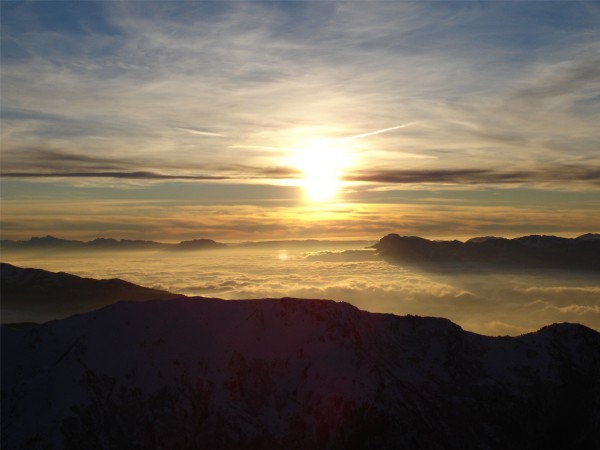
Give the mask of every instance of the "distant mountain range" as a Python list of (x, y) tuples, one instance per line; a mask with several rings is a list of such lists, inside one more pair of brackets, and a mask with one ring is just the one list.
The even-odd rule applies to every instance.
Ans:
[(183, 296), (159, 290), (139, 286), (120, 279), (107, 279), (99, 280), (80, 277), (66, 273), (54, 273), (39, 269), (21, 268), (5, 263), (0, 263), (0, 290), (3, 322), (11, 322), (30, 321), (33, 317), (38, 321), (45, 321), (64, 317), (71, 314), (85, 312), (123, 300), (139, 301), (152, 299), (163, 300), (178, 298)]
[(28, 251), (41, 250), (64, 251), (79, 251), (102, 250), (110, 251), (121, 250), (158, 250), (162, 249), (167, 250), (197, 250), (218, 249), (227, 247), (227, 245), (210, 239), (200, 239), (185, 241), (176, 244), (168, 243), (161, 243), (153, 241), (104, 238), (98, 238), (91, 241), (65, 240), (48, 235), (44, 237), (33, 237), (29, 240), (16, 241), (14, 240), (4, 240), (0, 241), (0, 247), (4, 250), (23, 250)]
[[(395, 234), (389, 234), (376, 243), (364, 240), (279, 240), (233, 243), (227, 244), (208, 239), (197, 239), (173, 243), (162, 243), (153, 241), (104, 238), (98, 238), (91, 241), (66, 240), (51, 236), (37, 237), (22, 241), (0, 240), (0, 247), (4, 252), (23, 251), (48, 252), (131, 251), (154, 250), (192, 251), (226, 249), (244, 249), (248, 250), (273, 249), (325, 249), (329, 250), (371, 248), (377, 250), (376, 254), (388, 262), (421, 264), (426, 263), (451, 263), (483, 268), (491, 265), (517, 268), (600, 269), (600, 234), (588, 233), (575, 238), (533, 235), (510, 239), (491, 236), (471, 238), (466, 242), (456, 241), (433, 241), (414, 236), (402, 236)], [(373, 260), (373, 255), (368, 252), (352, 251), (342, 256), (334, 252), (330, 254), (311, 255), (308, 259), (333, 261), (340, 260)]]
[(215, 299), (189, 298), (168, 301), (122, 302), (96, 311), (25, 329), (2, 326), (2, 448), (88, 449), (95, 448), (136, 449), (428, 449), (600, 449), (600, 334), (583, 326), (572, 324), (552, 325), (519, 337), (487, 337), (471, 333), (444, 319), (367, 313), (347, 304), (320, 300), (285, 299), (229, 301)]
[(105, 238), (99, 238), (89, 241), (67, 240), (48, 235), (44, 237), (33, 237), (28, 240), (0, 240), (0, 248), (5, 251), (52, 251), (56, 252), (73, 251), (91, 251), (100, 250), (109, 251), (158, 250), (176, 250), (180, 251), (209, 250), (231, 248), (253, 249), (282, 248), (290, 249), (299, 248), (303, 249), (318, 248), (346, 248), (350, 247), (359, 248), (372, 245), (374, 241), (358, 240), (318, 240), (314, 239), (298, 240), (279, 240), (233, 243), (227, 244), (208, 239), (197, 239), (184, 241), (177, 243), (166, 243), (144, 240), (136, 240)]
[(589, 233), (577, 238), (568, 238), (534, 235), (510, 239), (491, 237), (474, 238), (466, 242), (454, 241), (432, 241), (418, 237), (392, 234), (386, 236), (373, 246), (380, 257), (392, 263), (415, 264), (434, 264), (453, 265), (457, 268), (484, 268), (492, 266), (516, 269), (526, 268), (537, 269), (573, 269), (600, 270), (600, 234)]

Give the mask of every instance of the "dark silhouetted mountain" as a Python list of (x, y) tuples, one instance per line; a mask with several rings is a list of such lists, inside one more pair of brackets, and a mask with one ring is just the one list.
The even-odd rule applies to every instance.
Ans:
[(122, 300), (132, 300), (137, 301), (154, 299), (163, 300), (183, 297), (180, 295), (139, 286), (119, 279), (109, 279), (99, 280), (80, 277), (62, 272), (54, 273), (39, 269), (21, 268), (5, 263), (0, 263), (0, 283), (1, 303), (3, 315), (2, 321), (21, 322), (36, 319), (36, 321), (60, 318), (76, 313), (89, 311)]
[(582, 240), (600, 240), (600, 234), (596, 233), (588, 233), (577, 237), (577, 239)]
[(531, 235), (513, 239), (512, 241), (518, 242), (528, 247), (543, 248), (572, 248), (579, 247), (583, 248), (586, 244), (582, 244), (579, 239), (572, 239), (560, 237), (543, 235)]
[(0, 245), (3, 250), (21, 249), (26, 250), (33, 250), (37, 249), (41, 250), (56, 249), (66, 250), (67, 249), (73, 249), (81, 245), (82, 241), (60, 239), (53, 236), (48, 235), (44, 237), (33, 237), (29, 240), (25, 241), (3, 240), (0, 241)]
[(499, 239), (498, 237), (492, 236), (486, 236), (482, 237), (477, 237), (469, 239), (467, 242), (474, 243), (481, 243), (491, 239)]
[(159, 250), (164, 249), (187, 250), (226, 248), (226, 244), (216, 242), (209, 239), (198, 239), (189, 241), (185, 241), (175, 244), (143, 240), (136, 240), (105, 238), (98, 238), (88, 242), (72, 240), (64, 240), (49, 236), (43, 238), (33, 237), (29, 240), (18, 241), (10, 240), (4, 240), (0, 241), (0, 247), (4, 250), (38, 251), (36, 250), (57, 252), (68, 251), (112, 251)]
[(174, 250), (197, 250), (214, 249), (225, 248), (228, 246), (226, 244), (220, 243), (210, 239), (194, 239), (196, 240), (183, 241), (177, 244), (170, 246), (169, 249)]
[(492, 266), (516, 269), (522, 268), (541, 269), (569, 269), (600, 270), (600, 240), (586, 240), (534, 235), (512, 239), (496, 238), (477, 241), (431, 241), (427, 239), (389, 234), (373, 246), (381, 257), (392, 263), (458, 265), (462, 268), (466, 267), (481, 268)]
[(520, 337), (487, 337), (471, 333), (444, 319), (367, 313), (347, 304), (318, 300), (283, 299), (230, 301), (192, 298), (164, 302), (118, 303), (93, 312), (23, 330), (2, 326), (2, 448), (86, 449), (91, 448), (138, 449), (445, 449), (598, 449), (600, 444), (600, 334), (583, 326), (571, 324), (553, 325)]

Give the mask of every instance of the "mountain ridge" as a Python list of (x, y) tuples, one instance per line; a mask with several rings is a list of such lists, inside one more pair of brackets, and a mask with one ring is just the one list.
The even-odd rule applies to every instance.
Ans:
[[(327, 246), (333, 247), (344, 246), (374, 247), (389, 236), (400, 236), (392, 232), (374, 244), (368, 240), (338, 240), (304, 239), (251, 241), (235, 243), (224, 243), (205, 238), (199, 238), (173, 243), (166, 243), (148, 240), (141, 240), (106, 238), (101, 237), (86, 241), (63, 239), (50, 235), (42, 237), (33, 237), (28, 240), (0, 240), (0, 247), (4, 250), (22, 251), (29, 250), (80, 251), (89, 250), (96, 251), (103, 250), (108, 251), (131, 250), (188, 250), (241, 249), (282, 248), (305, 248)], [(489, 241), (510, 241), (526, 243), (535, 240), (542, 242), (548, 242), (552, 240), (563, 243), (574, 242), (580, 245), (597, 245), (600, 240), (600, 233), (587, 233), (574, 238), (566, 238), (553, 236), (535, 235), (529, 235), (511, 239), (493, 236), (476, 237), (469, 239), (464, 243), (460, 241), (429, 240), (425, 238), (414, 236), (401, 236), (405, 238), (412, 238), (430, 242), (443, 243), (453, 242), (464, 244), (485, 243)]]
[(20, 322), (29, 321), (33, 318), (42, 321), (63, 318), (67, 315), (85, 312), (121, 300), (140, 300), (160, 299), (164, 300), (183, 297), (182, 295), (136, 285), (127, 281), (119, 279), (98, 279), (86, 278), (63, 272), (52, 272), (40, 269), (18, 267), (7, 263), (0, 263), (0, 292), (2, 299), (2, 321), (5, 322), (8, 315), (10, 322)]
[(52, 448), (240, 448), (244, 449), (363, 448), (403, 449), (516, 448), (597, 448), (600, 436), (600, 334), (579, 324), (555, 324), (518, 337), (490, 337), (468, 332), (446, 319), (369, 313), (342, 302), (286, 298), (241, 301), (195, 298), (168, 301), (122, 302), (94, 311), (24, 330), (2, 327), (3, 442), (6, 449), (23, 448), (25, 443)]
[(553, 236), (531, 235), (511, 239), (492, 237), (473, 238), (464, 243), (460, 241), (433, 241), (413, 236), (401, 236), (397, 234), (388, 234), (372, 247), (385, 260), (392, 263), (421, 264), (457, 264), (457, 268), (463, 269), (468, 268), (480, 270), (494, 266), (512, 269), (547, 269), (600, 270), (600, 240), (584, 235), (577, 238), (565, 238)]
[(78, 251), (90, 250), (95, 251), (103, 250), (107, 251), (130, 250), (203, 250), (229, 247), (229, 245), (209, 239), (196, 239), (189, 241), (182, 241), (178, 243), (163, 243), (154, 241), (106, 238), (97, 238), (89, 241), (69, 240), (59, 238), (49, 235), (42, 237), (33, 237), (28, 240), (0, 240), (0, 246), (5, 250), (15, 250), (19, 251), (32, 250)]

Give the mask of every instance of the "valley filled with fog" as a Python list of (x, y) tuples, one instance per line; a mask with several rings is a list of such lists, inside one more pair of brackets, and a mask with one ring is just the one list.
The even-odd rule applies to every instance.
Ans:
[(3, 261), (22, 267), (33, 267), (55, 272), (61, 271), (89, 278), (119, 278), (144, 286), (186, 295), (238, 299), (291, 297), (329, 299), (348, 302), (366, 311), (441, 317), (448, 318), (467, 330), (488, 335), (518, 335), (555, 322), (577, 322), (600, 331), (600, 278), (597, 271), (566, 271), (554, 269), (501, 271), (490, 269), (476, 271), (459, 269), (433, 270), (391, 264), (379, 259), (373, 251), (360, 248), (287, 248), (283, 245), (257, 249), (235, 248), (178, 253), (161, 251), (70, 253), (3, 253)]

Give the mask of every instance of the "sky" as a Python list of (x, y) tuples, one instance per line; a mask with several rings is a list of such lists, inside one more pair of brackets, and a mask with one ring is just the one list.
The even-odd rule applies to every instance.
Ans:
[(49, 234), (65, 238), (113, 237), (175, 241), (197, 237), (227, 241), (302, 238), (379, 238), (391, 232), (435, 238), (465, 238), (482, 235), (552, 234), (571, 237), (600, 230), (600, 2), (380, 2), (376, 1), (100, 2), (7, 1), (1, 3), (1, 238), (20, 239)]

